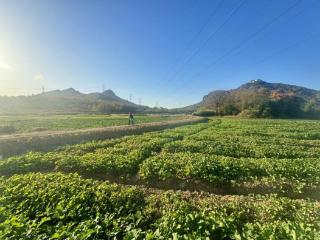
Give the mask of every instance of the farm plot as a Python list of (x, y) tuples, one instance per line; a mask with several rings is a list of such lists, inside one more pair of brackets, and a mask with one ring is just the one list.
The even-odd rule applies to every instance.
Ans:
[[(3, 134), (31, 132), (48, 131), (67, 130), (94, 128), (113, 126), (126, 125), (128, 124), (128, 116), (123, 114), (122, 115), (118, 114), (99, 114), (76, 114), (72, 115), (18, 115), (0, 116), (0, 135)], [(175, 120), (182, 119), (186, 117), (182, 115), (135, 115), (135, 123), (137, 124), (151, 122), (157, 122)]]
[(18, 175), (5, 179), (0, 179), (1, 196), (0, 201), (0, 239), (299, 239), (310, 240), (315, 239), (319, 236), (320, 208), (319, 203), (308, 200), (294, 200), (273, 196), (219, 196), (202, 193), (151, 191), (147, 189), (136, 187), (129, 187), (81, 178), (78, 174), (63, 174), (59, 173), (51, 174), (32, 173), (24, 175)]
[[(319, 140), (314, 138), (314, 134), (304, 132), (299, 130), (300, 122), (270, 121), (265, 123), (258, 120), (243, 120), (241, 128), (240, 122), (236, 120), (216, 120), (209, 123), (202, 123), (159, 132), (154, 132), (136, 136), (124, 137), (120, 139), (95, 142), (64, 147), (52, 152), (43, 153), (37, 152), (31, 152), (25, 155), (10, 158), (0, 161), (0, 174), (9, 175), (34, 171), (51, 171), (74, 172), (93, 177), (109, 178), (159, 187), (178, 188), (228, 193), (270, 193), (275, 192), (297, 197), (304, 196), (319, 198), (320, 174), (320, 163), (318, 159), (320, 155)], [(309, 124), (319, 124), (317, 121)], [(290, 129), (286, 133), (285, 129)], [(296, 131), (292, 132), (293, 127)]]
[(118, 126), (98, 128), (82, 129), (59, 131), (54, 131), (36, 132), (5, 135), (0, 135), (0, 158), (24, 153), (32, 150), (35, 151), (49, 151), (61, 146), (68, 144), (73, 144), (82, 143), (95, 140), (102, 140), (137, 134), (176, 127), (194, 123), (207, 122), (207, 119), (199, 117), (186, 116), (180, 119), (158, 122), (151, 122), (139, 124), (135, 124), (134, 126)]
[(223, 118), (204, 123), (193, 124), (166, 130), (102, 141), (96, 141), (73, 145), (67, 145), (50, 152), (30, 152), (26, 154), (7, 158), (0, 161), (0, 235), (4, 239), (12, 237), (24, 239), (179, 239), (317, 239), (320, 234), (320, 146), (320, 121), (264, 120), (227, 119)]

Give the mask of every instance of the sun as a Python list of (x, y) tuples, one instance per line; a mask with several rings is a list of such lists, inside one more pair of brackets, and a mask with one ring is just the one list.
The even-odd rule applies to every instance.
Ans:
[(13, 70), (13, 67), (12, 66), (1, 59), (0, 60), (0, 69), (11, 70)]

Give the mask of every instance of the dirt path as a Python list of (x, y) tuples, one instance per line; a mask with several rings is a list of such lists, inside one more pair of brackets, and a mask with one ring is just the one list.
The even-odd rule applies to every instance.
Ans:
[(131, 126), (117, 126), (98, 128), (83, 129), (75, 130), (53, 131), (23, 133), (0, 136), (0, 156), (5, 157), (24, 153), (24, 152), (32, 150), (37, 151), (46, 151), (54, 149), (54, 148), (68, 144), (75, 144), (88, 141), (97, 140), (101, 140), (135, 134), (140, 134), (146, 132), (161, 130), (194, 123), (206, 122), (208, 120), (204, 118), (190, 116), (184, 119), (178, 120), (160, 122), (144, 123)]

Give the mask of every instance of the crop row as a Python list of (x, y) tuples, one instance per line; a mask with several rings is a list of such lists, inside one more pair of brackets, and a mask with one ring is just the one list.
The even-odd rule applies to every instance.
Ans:
[[(256, 135), (239, 135), (236, 126), (233, 135), (226, 135), (224, 124), (230, 126), (240, 124), (231, 120), (222, 120), (209, 123), (186, 126), (160, 132), (147, 133), (143, 135), (125, 137), (118, 139), (88, 143), (64, 147), (52, 152), (43, 153), (33, 152), (20, 156), (8, 158), (0, 162), (0, 174), (7, 175), (39, 171), (52, 171), (75, 172), (91, 176), (114, 176), (118, 178), (133, 178), (144, 183), (155, 183), (162, 181), (167, 183), (186, 182), (190, 185), (204, 184), (209, 186), (236, 187), (245, 187), (251, 189), (266, 188), (270, 191), (303, 193), (318, 192), (320, 184), (320, 162), (318, 158), (320, 151), (317, 140), (303, 140), (280, 138), (282, 144), (273, 143), (272, 137), (261, 136), (256, 134), (257, 130), (252, 130)], [(270, 127), (269, 132), (276, 132), (280, 129)], [(245, 132), (249, 131), (243, 122)], [(262, 124), (260, 128), (267, 128)]]
[(130, 187), (85, 179), (76, 174), (49, 174), (33, 173), (24, 175), (18, 175), (8, 178), (0, 178), (0, 239), (7, 239), (169, 239), (311, 239), (316, 239), (320, 234), (320, 208), (319, 203), (308, 200), (292, 200), (271, 195), (265, 196), (222, 196), (184, 192), (161, 191), (153, 192), (144, 188)]
[(182, 127), (175, 130), (169, 130), (162, 133), (147, 133), (143, 135), (124, 137), (120, 139), (116, 139), (82, 144), (64, 147), (52, 152), (43, 153), (39, 152), (30, 152), (21, 156), (11, 157), (0, 162), (0, 174), (7, 175), (18, 173), (24, 173), (32, 171), (50, 171), (54, 170), (73, 171), (91, 173), (95, 173), (99, 172), (107, 174), (119, 175), (134, 174), (138, 171), (138, 166), (143, 160), (152, 155), (159, 153), (164, 144), (181, 139), (186, 135), (189, 135), (202, 130), (208, 126), (201, 124), (195, 126)]
[(222, 156), (208, 155), (196, 153), (181, 152), (179, 153), (163, 153), (159, 155), (148, 158), (140, 165), (139, 177), (144, 180), (151, 183), (162, 181), (172, 183), (190, 183), (189, 185), (205, 184), (209, 186), (219, 186), (227, 189), (228, 187), (237, 188), (246, 188), (246, 191), (257, 191), (264, 192), (261, 188), (265, 190), (272, 191), (292, 193), (314, 192), (313, 196), (319, 199), (320, 179), (320, 164), (318, 159), (271, 159), (235, 158)]

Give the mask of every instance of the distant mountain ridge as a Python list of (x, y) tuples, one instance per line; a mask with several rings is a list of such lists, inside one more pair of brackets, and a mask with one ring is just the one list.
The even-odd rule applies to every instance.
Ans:
[(132, 103), (119, 97), (110, 89), (107, 90), (101, 93), (97, 92), (93, 93), (90, 93), (86, 96), (90, 97), (95, 98), (99, 100), (112, 101), (116, 101), (124, 103), (132, 104)]
[(72, 88), (67, 88), (69, 89), (59, 90), (55, 90), (46, 92), (39, 94), (38, 95), (54, 97), (73, 97), (86, 95)]
[(195, 107), (194, 111), (212, 111), (213, 114), (220, 115), (239, 115), (251, 117), (260, 117), (297, 118), (301, 117), (320, 118), (320, 91), (303, 87), (280, 83), (272, 83), (266, 82), (260, 79), (256, 80), (252, 80), (235, 89), (229, 90), (218, 90), (210, 92), (208, 95), (204, 96), (202, 101), (198, 104), (194, 105)]
[(30, 96), (22, 96), (14, 97), (0, 96), (0, 114), (35, 113), (123, 113), (133, 112), (136, 113), (140, 112), (149, 113), (191, 113), (195, 112), (200, 115), (236, 115), (248, 117), (296, 118), (320, 118), (320, 91), (299, 86), (280, 83), (271, 83), (259, 79), (252, 80), (234, 89), (228, 90), (215, 90), (204, 96), (201, 102), (186, 107), (173, 109), (159, 108), (152, 108), (134, 103), (117, 96), (111, 89), (101, 92), (87, 93), (82, 93), (72, 88), (61, 90), (56, 90)]
[(311, 89), (304, 87), (280, 83), (269, 83), (259, 79), (255, 80), (251, 80), (251, 81), (240, 86), (238, 89), (256, 89), (263, 88), (267, 89), (271, 91), (284, 92), (293, 92), (293, 93), (302, 95), (306, 96), (310, 96), (319, 93), (319, 91), (312, 89)]
[(139, 105), (121, 98), (114, 93), (111, 89), (109, 89), (101, 93), (98, 92), (85, 94), (78, 91), (72, 88), (61, 90), (54, 90), (30, 96), (22, 96), (14, 97), (0, 96), (0, 113), (4, 114), (7, 113), (76, 113), (116, 113), (139, 112), (145, 111), (149, 107), (145, 106)]

